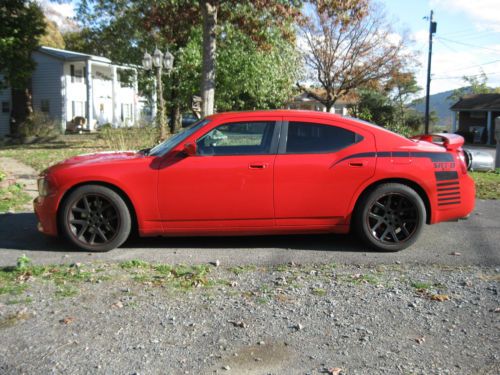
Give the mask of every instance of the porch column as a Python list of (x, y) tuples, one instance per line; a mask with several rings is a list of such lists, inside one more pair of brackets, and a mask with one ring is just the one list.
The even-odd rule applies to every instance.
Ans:
[(134, 69), (134, 81), (133, 83), (134, 95), (133, 110), (132, 114), (133, 118), (132, 121), (132, 125), (138, 125), (138, 121), (140, 120), (139, 111), (139, 102), (138, 81), (138, 73), (136, 69)]
[(492, 131), (492, 113), (493, 112), (489, 111), (487, 113), (487, 145), (492, 144), (492, 139), (491, 135)]
[(87, 127), (89, 130), (93, 130), (93, 90), (92, 86), (91, 61), (89, 58), (86, 62), (86, 75), (85, 79), (87, 91)]
[(457, 130), (457, 122), (458, 118), (457, 113), (456, 111), (453, 111), (453, 118), (452, 129), (452, 133), (455, 133)]
[(112, 68), (112, 125), (116, 127), (118, 123), (116, 113), (116, 108), (117, 102), (116, 104), (117, 88), (117, 70), (116, 66), (112, 65), (111, 70)]

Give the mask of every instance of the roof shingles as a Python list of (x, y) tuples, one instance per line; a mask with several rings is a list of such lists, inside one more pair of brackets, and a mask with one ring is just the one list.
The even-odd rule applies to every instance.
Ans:
[(463, 110), (470, 111), (500, 111), (500, 94), (471, 94), (463, 97), (450, 108), (453, 111), (459, 111)]

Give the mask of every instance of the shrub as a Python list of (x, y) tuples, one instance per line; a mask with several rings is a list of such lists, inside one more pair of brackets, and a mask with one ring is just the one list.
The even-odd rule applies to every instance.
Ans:
[(158, 139), (158, 130), (152, 126), (146, 126), (144, 127), (114, 128), (106, 127), (100, 131), (100, 138), (104, 141), (106, 148), (118, 150), (137, 150), (154, 146)]
[(49, 137), (54, 136), (60, 134), (60, 127), (57, 121), (53, 119), (45, 113), (39, 112), (34, 112), (32, 115), (19, 125), (18, 134), (23, 137), (29, 137), (33, 136), (40, 137)]

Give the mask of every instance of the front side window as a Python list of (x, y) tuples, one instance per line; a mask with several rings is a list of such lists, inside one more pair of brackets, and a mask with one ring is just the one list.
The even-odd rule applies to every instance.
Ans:
[(275, 122), (243, 122), (224, 124), (213, 129), (197, 141), (197, 146), (198, 154), (203, 155), (240, 155), (263, 154), (269, 154), (270, 152)]
[(360, 141), (363, 137), (353, 132), (339, 127), (327, 125), (301, 122), (290, 122), (288, 126), (288, 131), (286, 149), (286, 153), (320, 153), (335, 152)]

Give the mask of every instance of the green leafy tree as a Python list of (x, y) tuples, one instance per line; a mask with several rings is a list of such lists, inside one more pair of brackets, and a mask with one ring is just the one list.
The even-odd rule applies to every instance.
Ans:
[(474, 94), (500, 93), (500, 88), (492, 88), (488, 86), (488, 78), (482, 69), (480, 75), (463, 76), (463, 80), (465, 84), (465, 86), (455, 90), (453, 92), (448, 98), (455, 102), (465, 95)]
[[(175, 58), (173, 71), (168, 76), (164, 76), (164, 88), (174, 125), (178, 121), (178, 113), (189, 109), (192, 96), (200, 94), (200, 84), (203, 74), (203, 37), (202, 16), (199, 1), (183, 0), (179, 1), (165, 0), (154, 2), (139, 0), (124, 2), (116, 0), (81, 1), (77, 18), (81, 20), (81, 31), (65, 35), (67, 48), (88, 53), (104, 55), (117, 62), (135, 64), (140, 64), (144, 50), (152, 50), (156, 46), (163, 50), (169, 49)], [(294, 49), (295, 35), (293, 24), (294, 15), (291, 5), (285, 4), (282, 10), (266, 8), (260, 2), (244, 1), (221, 1), (216, 3), (218, 14), (216, 36), (218, 45), (215, 105), (219, 110), (280, 107), (292, 94), (292, 83), (296, 80), (299, 66)], [(151, 81), (143, 74), (139, 86), (145, 91), (151, 85)]]
[(64, 49), (65, 45), (64, 39), (56, 23), (45, 18), (46, 27), (45, 32), (39, 39), (39, 45), (51, 47), (55, 48)]
[(0, 4), (0, 67), (1, 77), (0, 87), (10, 86), (12, 90), (13, 105), (12, 112), (12, 117), (15, 121), (12, 131), (16, 135), (18, 125), (33, 113), (29, 86), (29, 80), (36, 65), (31, 57), (31, 53), (38, 45), (39, 38), (45, 33), (46, 26), (42, 10), (36, 2), (25, 0), (3, 0)]

